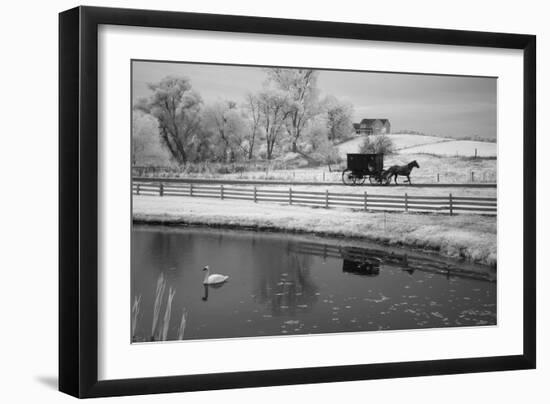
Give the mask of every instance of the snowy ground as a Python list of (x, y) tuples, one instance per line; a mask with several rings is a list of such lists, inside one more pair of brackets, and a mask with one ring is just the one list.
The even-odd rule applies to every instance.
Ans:
[[(454, 139), (431, 136), (406, 134), (387, 135), (392, 141), (396, 151), (412, 147), (449, 141)], [(341, 156), (345, 158), (347, 153), (358, 153), (360, 148), (364, 141), (366, 136), (359, 136), (341, 143), (337, 147)]]
[(497, 147), (496, 143), (483, 142), (477, 141), (469, 141), (463, 140), (461, 141), (450, 141), (421, 145), (407, 148), (399, 151), (402, 154), (417, 154), (422, 153), (435, 154), (441, 156), (460, 156), (471, 157), (476, 155), (476, 148), (478, 157), (495, 157), (497, 154)]
[[(398, 134), (389, 136), (393, 141), (396, 149), (396, 153), (384, 156), (384, 167), (388, 169), (392, 165), (402, 165), (414, 160), (419, 163), (420, 168), (415, 168), (411, 176), (413, 183), (495, 183), (497, 179), (496, 143), (461, 140), (423, 135)], [(239, 179), (246, 180), (274, 180), (300, 182), (341, 182), (342, 171), (346, 166), (346, 153), (357, 153), (365, 137), (360, 136), (342, 143), (337, 146), (342, 157), (342, 162), (331, 166), (307, 167), (295, 166), (287, 160), (292, 160), (297, 155), (292, 153), (277, 158), (272, 167), (238, 171), (233, 168), (229, 173), (221, 173), (215, 170), (202, 170), (198, 172), (177, 172), (171, 171), (148, 174), (159, 177)], [(477, 147), (479, 156), (484, 158), (473, 159)]]
[[(477, 155), (481, 157), (494, 157), (497, 153), (496, 143), (466, 140), (457, 140), (450, 138), (423, 135), (403, 134), (391, 134), (387, 136), (392, 140), (394, 147), (396, 153), (405, 154), (419, 154), (424, 153), (433, 154), (441, 156), (452, 156), (471, 157), (475, 156), (475, 151), (477, 148)], [(361, 146), (366, 136), (359, 136), (336, 146), (344, 159), (347, 153), (358, 153)]]
[[(497, 159), (473, 159), (461, 157), (441, 157), (425, 154), (393, 154), (384, 157), (384, 167), (387, 168), (392, 165), (402, 165), (416, 159), (421, 168), (414, 168), (411, 177), (413, 183), (437, 183), (439, 178), (439, 183), (472, 183), (472, 171), (474, 175), (474, 183), (496, 183)], [(208, 178), (254, 180), (273, 180), (315, 182), (341, 182), (342, 170), (345, 166), (345, 162), (340, 165), (332, 167), (334, 171), (330, 172), (327, 166), (311, 168), (302, 168), (279, 170), (259, 171), (251, 171), (227, 174), (185, 174), (179, 175), (175, 174), (165, 175), (170, 177), (193, 178)], [(403, 176), (397, 180), (402, 183)]]
[[(472, 182), (476, 183), (497, 183), (497, 159), (474, 159), (452, 156), (446, 157), (442, 157), (426, 154), (394, 154), (389, 156), (385, 156), (384, 163), (385, 167), (405, 164), (416, 159), (420, 167), (413, 169), (411, 176), (413, 183), (436, 183), (439, 174), (439, 182), (444, 183), (468, 183)], [(474, 180), (472, 181), (472, 171), (474, 175)]]
[(282, 204), (259, 203), (201, 198), (144, 196), (133, 196), (133, 216), (135, 221), (142, 222), (174, 224), (196, 224), (279, 231), (300, 232), (339, 237), (365, 238), (390, 245), (402, 245), (420, 249), (436, 251), (447, 257), (462, 258), (475, 262), (490, 265), (496, 265), (496, 217), (473, 215), (462, 215), (452, 216), (428, 214), (382, 213), (355, 211), (348, 209), (329, 209), (293, 206)]

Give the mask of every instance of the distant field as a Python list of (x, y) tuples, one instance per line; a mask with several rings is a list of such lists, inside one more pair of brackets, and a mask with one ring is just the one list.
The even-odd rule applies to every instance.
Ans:
[[(477, 147), (477, 155), (481, 157), (496, 157), (496, 143), (465, 140), (456, 140), (449, 138), (422, 135), (400, 134), (396, 134), (387, 136), (393, 141), (396, 152), (400, 154), (420, 154), (424, 153), (445, 156), (458, 156), (467, 157), (475, 155), (475, 150)], [(357, 153), (366, 137), (362, 136), (350, 140), (337, 146), (342, 157), (349, 153)]]
[(497, 159), (473, 159), (454, 155), (450, 156), (441, 156), (429, 154), (410, 154), (402, 153), (385, 156), (384, 163), (386, 167), (393, 165), (403, 165), (415, 159), (421, 167), (413, 169), (411, 177), (412, 181), (418, 183), (430, 183), (437, 182), (438, 174), (440, 182), (447, 183), (465, 183), (472, 182), (472, 172), (474, 173), (473, 182), (497, 182)]
[(465, 157), (474, 156), (477, 148), (477, 156), (482, 157), (496, 157), (497, 153), (497, 147), (496, 143), (483, 142), (477, 141), (459, 140), (461, 141), (451, 141), (422, 145), (400, 150), (399, 153), (404, 154), (417, 154), (422, 153), (433, 154), (443, 156), (461, 156)]
[[(421, 167), (414, 169), (411, 178), (413, 183), (493, 183), (497, 181), (497, 159), (481, 158), (473, 159), (477, 147), (479, 157), (496, 157), (496, 143), (463, 140), (459, 141), (452, 139), (420, 135), (399, 134), (390, 136), (396, 146), (396, 153), (384, 156), (384, 167), (387, 168), (392, 165), (403, 165), (415, 159)], [(137, 176), (235, 179), (250, 180), (279, 180), (301, 182), (340, 182), (346, 165), (346, 153), (357, 153), (365, 137), (361, 136), (342, 143), (337, 146), (343, 159), (341, 163), (329, 166), (307, 166), (307, 161), (303, 160), (305, 166), (292, 165), (298, 154), (292, 152), (269, 163), (244, 165), (240, 171), (230, 164), (224, 166), (217, 163), (204, 163), (202, 169), (189, 170), (190, 165), (185, 170), (164, 169), (148, 170), (133, 173)], [(400, 177), (399, 182), (404, 180)]]
[[(426, 154), (393, 154), (384, 157), (384, 167), (386, 168), (392, 165), (402, 165), (416, 159), (421, 168), (415, 168), (411, 176), (413, 183), (434, 183), (438, 182), (445, 183), (467, 183), (472, 182), (472, 171), (474, 175), (473, 182), (496, 182), (496, 159), (473, 159), (452, 156), (442, 157)], [(320, 183), (333, 181), (340, 182), (345, 163), (338, 165), (332, 166), (333, 172), (329, 171), (328, 166), (262, 171), (264, 170), (253, 170), (244, 172), (223, 174), (215, 173), (169, 173), (161, 174), (157, 173), (145, 175), (161, 177), (200, 178), (238, 179), (247, 180), (274, 180), (316, 182)], [(404, 180), (400, 177), (399, 182)]]
[(349, 140), (342, 143), (337, 146), (339, 152), (342, 157), (344, 157), (349, 153), (356, 153), (360, 150), (359, 149), (365, 138), (366, 137), (362, 136)]
[[(403, 134), (397, 134), (393, 135), (388, 135), (393, 142), (396, 150), (397, 151), (407, 148), (423, 145), (436, 143), (450, 141), (451, 139), (432, 136)], [(365, 136), (361, 136), (344, 142), (337, 146), (341, 155), (345, 157), (346, 153), (357, 153), (362, 143), (364, 142)]]
[(400, 134), (393, 135), (389, 135), (390, 139), (393, 141), (396, 151), (398, 151), (409, 148), (422, 145), (433, 144), (451, 141), (453, 139), (431, 136), (420, 135)]

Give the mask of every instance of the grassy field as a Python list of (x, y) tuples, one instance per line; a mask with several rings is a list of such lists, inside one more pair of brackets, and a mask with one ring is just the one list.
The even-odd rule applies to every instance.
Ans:
[[(433, 144), (442, 142), (446, 142), (453, 139), (422, 135), (398, 134), (387, 135), (392, 141), (396, 152), (412, 147), (423, 145)], [(365, 136), (359, 136), (350, 140), (343, 142), (337, 146), (341, 156), (345, 159), (346, 153), (357, 153), (365, 139)]]
[[(421, 167), (414, 169), (411, 178), (414, 183), (494, 183), (497, 179), (496, 143), (480, 142), (463, 140), (459, 141), (439, 137), (419, 135), (398, 134), (390, 136), (394, 143), (397, 152), (385, 156), (384, 167), (405, 164), (415, 159)], [(273, 180), (319, 182), (341, 182), (341, 171), (346, 167), (345, 158), (346, 153), (357, 153), (365, 137), (356, 137), (337, 146), (343, 161), (335, 165), (312, 166), (305, 158), (296, 153), (289, 153), (271, 161), (246, 162), (233, 164), (207, 163), (190, 164), (183, 168), (162, 168), (147, 170), (134, 170), (134, 175), (143, 176), (191, 178), (209, 178), (255, 180)], [(473, 158), (474, 148), (478, 148), (478, 158)]]
[[(415, 159), (420, 165), (419, 169), (414, 169), (411, 176), (412, 183), (440, 183), (467, 183), (472, 182), (472, 172), (474, 173), (473, 182), (496, 183), (496, 159), (475, 159), (460, 157), (442, 157), (425, 154), (414, 155), (408, 154), (394, 154), (385, 156), (385, 167), (404, 164)], [(341, 182), (341, 170), (345, 168), (344, 163), (336, 166), (332, 166), (330, 172), (328, 166), (283, 169), (255, 169), (251, 167), (250, 171), (243, 171), (224, 173), (207, 169), (201, 172), (179, 172), (175, 170), (155, 171), (151, 176), (186, 178), (209, 178), (232, 179), (299, 181), (330, 182)], [(402, 182), (404, 178), (399, 178), (397, 182)]]
[(433, 251), (447, 257), (462, 259), (495, 267), (497, 258), (496, 241), (496, 217), (463, 214), (454, 216), (428, 214), (382, 213), (355, 211), (348, 209), (327, 209), (266, 203), (259, 204), (230, 200), (222, 200), (199, 198), (144, 196), (133, 196), (133, 220), (142, 223), (171, 224), (188, 224), (253, 229), (267, 231), (281, 231), (371, 240), (393, 246), (405, 246), (425, 251)]
[(484, 157), (496, 157), (497, 153), (496, 143), (483, 142), (477, 141), (464, 141), (447, 141), (421, 145), (411, 147), (400, 150), (399, 153), (412, 154), (427, 153), (442, 156), (457, 156), (470, 157), (475, 155), (477, 149), (477, 156)]
[[(413, 182), (420, 183), (432, 183), (437, 182), (439, 173), (439, 182), (450, 183), (489, 182), (493, 183), (497, 181), (497, 159), (481, 158), (476, 159), (465, 157), (442, 157), (437, 155), (423, 154), (394, 154), (385, 157), (385, 165), (388, 166), (396, 164), (399, 165), (415, 160), (419, 163), (420, 168), (414, 169), (411, 178)], [(472, 182), (472, 172), (474, 173)]]

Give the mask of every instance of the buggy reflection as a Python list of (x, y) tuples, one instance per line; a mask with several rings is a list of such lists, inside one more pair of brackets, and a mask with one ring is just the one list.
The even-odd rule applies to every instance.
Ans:
[(380, 264), (382, 263), (382, 259), (367, 255), (363, 251), (353, 248), (348, 249), (344, 247), (341, 251), (341, 255), (343, 260), (342, 269), (343, 272), (367, 276), (375, 276), (379, 275), (380, 269)]

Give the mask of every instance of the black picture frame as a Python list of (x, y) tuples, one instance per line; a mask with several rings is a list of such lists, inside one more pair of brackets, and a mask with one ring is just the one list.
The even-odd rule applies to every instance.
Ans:
[[(80, 398), (297, 384), (510, 370), (536, 368), (536, 102), (536, 36), (527, 35), (328, 22), (176, 12), (86, 7), (78, 7), (59, 14), (59, 284), (59, 390)], [(523, 111), (524, 226), (523, 233), (523, 351), (521, 355), (307, 368), (99, 381), (98, 376), (98, 106), (98, 28), (100, 24), (147, 27), (202, 30), (380, 41), (518, 49), (523, 51), (524, 68)]]

